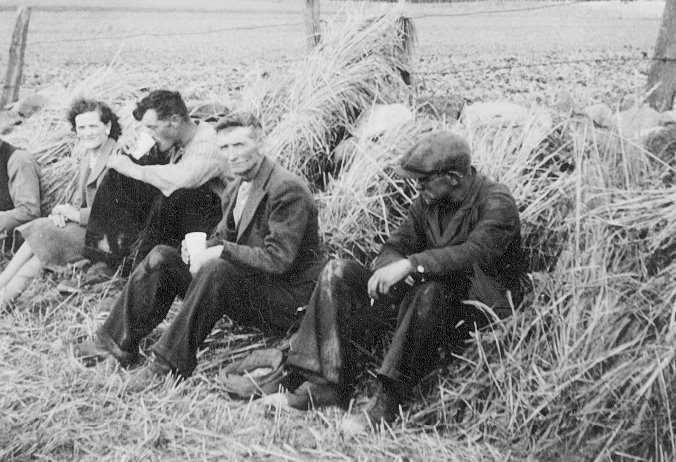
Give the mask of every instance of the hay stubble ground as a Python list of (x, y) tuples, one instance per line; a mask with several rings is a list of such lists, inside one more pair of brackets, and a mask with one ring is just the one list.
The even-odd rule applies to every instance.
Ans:
[[(106, 304), (118, 288), (102, 286), (84, 296), (65, 298), (57, 294), (52, 280), (43, 278), (21, 301), (18, 311), (0, 318), (0, 460), (426, 460), (505, 460), (526, 457), (518, 448), (482, 442), (480, 433), (467, 437), (423, 429), (408, 422), (380, 436), (367, 433), (351, 438), (339, 432), (345, 415), (335, 410), (305, 413), (290, 413), (257, 403), (233, 402), (214, 380), (220, 363), (263, 341), (244, 334), (228, 338), (222, 331), (215, 334), (220, 348), (206, 350), (194, 378), (174, 388), (167, 384), (147, 393), (132, 395), (124, 393), (125, 372), (105, 363), (89, 370), (64, 353), (64, 341), (80, 335), (90, 335), (102, 321)], [(241, 28), (265, 24), (301, 23), (302, 17), (295, 1), (234, 2), (192, 1), (187, 9), (184, 2), (155, 0), (138, 7), (135, 1), (116, 0), (102, 6), (83, 1), (36, 1), (26, 58), (25, 85), (28, 89), (56, 83), (71, 86), (83, 76), (113, 60), (124, 72), (137, 76), (138, 86), (176, 86), (188, 96), (234, 102), (249, 80), (266, 73), (282, 72), (303, 54), (302, 25), (249, 30)], [(662, 2), (604, 2), (494, 15), (419, 18), (420, 71), (457, 70), (558, 61), (650, 55), (659, 25)], [(613, 104), (640, 90), (645, 81), (646, 61), (606, 62), (420, 75), (421, 93), (453, 92), (472, 100), (511, 99), (532, 104), (538, 97), (548, 103), (562, 86), (587, 103), (603, 101)], [(473, 13), (480, 10), (529, 7), (540, 3), (491, 2), (478, 4), (411, 6), (410, 15)], [(0, 50), (6, 49), (14, 16), (11, 2), (0, 3)], [(150, 36), (120, 40), (84, 40), (93, 37), (117, 37), (140, 32), (186, 34), (233, 27), (240, 30), (200, 35)], [(342, 2), (322, 2), (323, 13), (327, 18), (342, 7)], [(354, 415), (363, 407), (364, 398), (356, 399)], [(4, 53), (0, 58), (0, 70), (7, 63)]]

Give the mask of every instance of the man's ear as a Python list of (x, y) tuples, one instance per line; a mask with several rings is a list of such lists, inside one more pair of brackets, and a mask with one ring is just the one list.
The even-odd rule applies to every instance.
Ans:
[(460, 183), (461, 177), (459, 173), (455, 172), (449, 172), (448, 176), (449, 180), (449, 183), (454, 187), (458, 186)]
[(172, 126), (178, 127), (180, 124), (182, 120), (182, 118), (177, 114), (172, 114), (169, 119), (169, 123), (170, 122)]

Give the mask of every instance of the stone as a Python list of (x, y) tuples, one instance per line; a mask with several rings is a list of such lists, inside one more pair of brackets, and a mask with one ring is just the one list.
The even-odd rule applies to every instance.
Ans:
[(618, 113), (616, 119), (616, 125), (620, 134), (626, 138), (637, 141), (642, 140), (651, 135), (652, 132), (659, 131), (661, 128), (674, 122), (673, 113), (669, 112), (661, 113), (646, 105), (642, 106), (635, 106), (627, 110)]
[(22, 117), (27, 118), (31, 116), (41, 109), (47, 106), (49, 102), (49, 98), (43, 94), (37, 93), (31, 93), (19, 99), (12, 107), (12, 111)]
[(585, 115), (586, 115), (593, 121), (595, 125), (607, 128), (613, 126), (613, 111), (606, 104), (600, 103), (585, 107), (583, 111)]
[(569, 114), (575, 112), (579, 112), (580, 108), (580, 104), (576, 100), (568, 89), (560, 89), (556, 94), (552, 106), (553, 108), (560, 112)]
[(376, 104), (368, 110), (361, 114), (356, 123), (354, 135), (358, 138), (365, 139), (373, 139), (381, 136), (386, 132), (397, 128), (414, 119), (414, 116), (410, 109), (402, 104), (397, 103), (395, 104)]
[(0, 135), (4, 135), (10, 133), (15, 125), (21, 125), (21, 117), (17, 114), (12, 111), (0, 111)]
[(342, 164), (346, 160), (350, 159), (354, 156), (358, 149), (358, 142), (357, 138), (353, 137), (349, 137), (341, 141), (336, 147), (333, 151), (333, 158), (336, 164)]
[(465, 101), (463, 97), (459, 95), (449, 95), (447, 96), (433, 96), (419, 97), (416, 101), (416, 112), (419, 114), (432, 116), (433, 118), (440, 119), (447, 119), (458, 120), (465, 104)]
[(203, 120), (207, 122), (216, 122), (221, 118), (229, 114), (230, 110), (224, 105), (218, 102), (212, 101), (210, 102), (198, 101), (189, 103), (188, 110), (189, 110), (189, 114), (192, 119)]
[(650, 132), (643, 140), (643, 145), (647, 151), (653, 154), (658, 158), (672, 167), (676, 167), (676, 124), (670, 124), (659, 128)]
[(518, 104), (509, 102), (481, 102), (465, 106), (462, 112), (460, 119), (467, 127), (482, 125), (509, 126), (523, 123), (528, 117), (529, 112), (527, 108)]

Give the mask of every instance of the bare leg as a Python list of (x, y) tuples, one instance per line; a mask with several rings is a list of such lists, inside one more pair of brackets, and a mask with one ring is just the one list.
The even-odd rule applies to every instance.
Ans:
[(6, 286), (26, 263), (33, 257), (33, 253), (28, 242), (24, 242), (17, 251), (4, 270), (0, 274), (0, 289)]
[(29, 286), (33, 279), (39, 275), (43, 267), (42, 263), (37, 257), (33, 256), (19, 270), (15, 275), (2, 289), (0, 293), (0, 311), (2, 311), (9, 307), (16, 298)]

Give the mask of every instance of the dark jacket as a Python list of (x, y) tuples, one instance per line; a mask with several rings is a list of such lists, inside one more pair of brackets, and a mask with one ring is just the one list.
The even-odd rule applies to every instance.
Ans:
[[(472, 168), (474, 178), (466, 199), (448, 212), (438, 203), (428, 207), (420, 196), (413, 203), (405, 220), (384, 245), (374, 265), (378, 268), (406, 256), (415, 266), (422, 266), (426, 277), (433, 279), (452, 279), (460, 275), (473, 275), (475, 263), (488, 276), (497, 280), (514, 293), (520, 292), (520, 279), (525, 270), (521, 247), (520, 222), (515, 202), (507, 187), (490, 180)], [(447, 223), (444, 230), (440, 231), (440, 221)], [(449, 212), (452, 216), (443, 217)]]
[(251, 191), (241, 217), (239, 227), (235, 226), (232, 212), (242, 179), (230, 182), (223, 195), (223, 217), (209, 241), (210, 246), (222, 244), (224, 248), (221, 257), (240, 266), (269, 274), (274, 278), (287, 282), (293, 285), (316, 280), (324, 264), (318, 232), (317, 207), (307, 186), (303, 181), (280, 166), (265, 158), (252, 184)]

